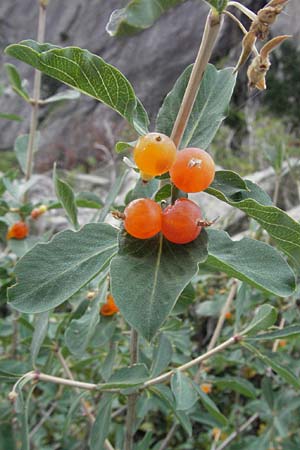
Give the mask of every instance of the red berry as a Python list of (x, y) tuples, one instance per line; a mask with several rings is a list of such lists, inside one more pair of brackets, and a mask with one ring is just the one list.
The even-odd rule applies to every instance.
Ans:
[(28, 225), (24, 222), (23, 221), (19, 221), (19, 222), (14, 223), (8, 230), (6, 238), (8, 239), (12, 239), (12, 238), (16, 239), (21, 240), (27, 237), (29, 233), (29, 229)]
[(146, 198), (142, 198), (132, 201), (125, 209), (124, 214), (125, 216), (124, 225), (127, 232), (134, 237), (140, 239), (147, 239), (152, 237), (161, 231), (161, 218), (162, 214), (161, 207), (157, 203), (150, 199)]
[(170, 170), (170, 174), (171, 180), (177, 188), (184, 192), (190, 193), (203, 191), (212, 183), (215, 173), (215, 167), (214, 162), (210, 155), (204, 150), (197, 148), (186, 148), (178, 152), (176, 160)]
[(201, 220), (201, 211), (198, 205), (186, 198), (177, 199), (174, 204), (167, 207), (162, 214), (162, 232), (166, 239), (177, 244), (183, 244), (188, 243), (196, 239), (200, 233), (202, 229), (198, 222)]
[(134, 149), (134, 160), (139, 170), (148, 176), (155, 176), (163, 174), (169, 171), (176, 158), (176, 147), (173, 141), (166, 135), (159, 133), (148, 133), (148, 134), (139, 138)]

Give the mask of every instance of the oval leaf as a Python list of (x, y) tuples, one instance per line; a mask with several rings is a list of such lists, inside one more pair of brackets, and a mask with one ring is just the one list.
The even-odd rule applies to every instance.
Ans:
[(153, 354), (153, 360), (151, 368), (151, 377), (153, 378), (157, 376), (163, 372), (168, 366), (172, 358), (173, 349), (171, 344), (169, 340), (163, 332), (159, 337), (157, 345), (154, 349)]
[[(231, 171), (218, 171), (215, 176), (215, 180), (206, 191), (208, 193), (229, 204), (234, 207), (238, 208), (254, 219), (266, 230), (283, 252), (293, 259), (294, 262), (299, 268), (300, 264), (300, 224), (293, 219), (286, 213), (280, 209), (272, 205), (272, 201), (264, 191), (256, 185), (248, 180), (244, 180), (249, 191), (242, 190), (236, 191), (236, 185), (237, 179), (241, 177)], [(231, 193), (234, 186), (235, 192)]]
[(198, 396), (193, 384), (191, 380), (185, 375), (181, 371), (176, 371), (174, 375), (172, 376), (171, 381), (171, 388), (173, 393), (176, 400), (176, 410), (187, 410), (193, 407), (193, 405), (198, 401)]
[(300, 326), (298, 325), (293, 325), (295, 326), (285, 327), (287, 328), (277, 330), (269, 333), (261, 334), (257, 336), (249, 338), (249, 339), (254, 340), (273, 340), (278, 339), (289, 338), (298, 337), (300, 334)]
[(109, 428), (111, 420), (111, 411), (112, 407), (113, 395), (109, 393), (104, 393), (99, 404), (96, 419), (93, 425), (91, 432), (89, 446), (90, 450), (102, 450), (105, 448), (104, 445), (106, 438), (109, 432)]
[[(225, 117), (224, 112), (228, 106), (232, 95), (236, 80), (236, 75), (233, 74), (233, 69), (229, 68), (223, 69), (218, 71), (213, 65), (209, 64), (206, 69), (189, 119), (180, 146), (182, 148), (195, 146), (206, 149), (212, 141), (220, 125)], [(166, 97), (157, 117), (156, 130), (170, 136), (192, 71), (192, 66), (189, 66), (183, 73), (177, 81), (173, 89)]]
[(205, 261), (207, 254), (207, 236), (204, 229), (195, 241), (184, 245), (173, 244), (164, 239), (160, 234), (151, 239), (141, 240), (133, 238), (125, 232), (120, 232), (120, 242), (118, 255), (111, 261), (111, 280), (112, 294), (122, 314), (130, 325), (140, 332), (147, 340), (151, 340), (174, 306), (181, 292), (198, 270), (198, 263)]
[(107, 32), (112, 36), (120, 36), (132, 34), (147, 28), (151, 27), (156, 20), (169, 9), (178, 4), (182, 3), (187, 0), (131, 0), (125, 8), (114, 10), (106, 27)]
[(79, 228), (77, 217), (77, 209), (76, 205), (75, 198), (73, 191), (69, 184), (59, 178), (56, 171), (56, 166), (54, 166), (53, 174), (53, 178), (55, 189), (56, 195), (58, 199), (61, 203), (66, 213), (69, 220), (76, 230)]
[(61, 304), (68, 299), (102, 271), (109, 263), (117, 249), (117, 231), (108, 224), (88, 224), (79, 231), (75, 232), (69, 230), (58, 233), (48, 244), (38, 244), (27, 253), (18, 263), (15, 270), (18, 282), (9, 291), (9, 299), (12, 307), (22, 312), (31, 313), (36, 313), (49, 310)]
[(6, 53), (30, 65), (48, 75), (87, 95), (88, 95), (104, 103), (116, 111), (131, 123), (139, 133), (143, 134), (147, 132), (149, 120), (147, 115), (143, 107), (137, 98), (131, 85), (121, 72), (98, 56), (80, 48), (74, 47), (61, 48), (50, 44), (40, 44), (32, 40), (26, 40), (16, 44), (12, 44), (6, 48)]
[(240, 335), (246, 335), (250, 336), (260, 331), (267, 329), (272, 326), (275, 322), (277, 318), (277, 311), (272, 305), (265, 304), (260, 307), (255, 315), (253, 319), (246, 329)]
[[(102, 287), (101, 294), (95, 299), (93, 301), (91, 305), (79, 319), (73, 319), (70, 324), (66, 330), (65, 335), (65, 343), (68, 348), (73, 355), (78, 357), (82, 356), (86, 349), (95, 331), (96, 327), (100, 320), (100, 313), (99, 315), (100, 303), (104, 303), (107, 293), (107, 285)], [(105, 273), (103, 282), (106, 278), (107, 274)]]
[(233, 241), (226, 232), (212, 229), (208, 230), (209, 244), (208, 248), (209, 256), (205, 264), (211, 268), (224, 272), (231, 276), (246, 282), (255, 287), (265, 291), (279, 296), (286, 297), (292, 294), (296, 288), (295, 274), (281, 255), (276, 249), (265, 243), (253, 239), (245, 238), (239, 241)]
[(149, 373), (147, 367), (143, 364), (135, 364), (130, 367), (122, 368), (117, 370), (102, 387), (102, 389), (106, 389), (119, 388), (124, 389), (136, 386), (144, 383), (149, 377)]
[(34, 331), (31, 344), (31, 358), (33, 366), (35, 366), (36, 359), (37, 357), (43, 342), (47, 334), (48, 329), (49, 317), (49, 311), (48, 311), (41, 313), (36, 316), (35, 321)]

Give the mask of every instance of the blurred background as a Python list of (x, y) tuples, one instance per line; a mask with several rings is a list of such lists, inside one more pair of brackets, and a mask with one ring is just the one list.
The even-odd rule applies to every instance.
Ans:
[[(245, 68), (241, 71), (232, 103), (226, 119), (210, 149), (218, 165), (228, 169), (235, 170), (261, 184), (276, 200), (283, 209), (292, 210), (299, 205), (300, 188), (297, 174), (299, 159), (300, 78), (299, 74), (300, 60), (299, 40), (300, 36), (300, 1), (291, 0), (272, 30), (272, 35), (293, 33), (293, 37), (272, 54), (272, 66), (267, 79), (268, 88), (267, 92), (248, 91)], [(46, 41), (61, 46), (79, 46), (90, 50), (117, 67), (127, 76), (149, 113), (153, 123), (162, 101), (186, 66), (194, 61), (201, 37), (208, 8), (202, 0), (188, 0), (168, 11), (150, 28), (129, 37), (111, 37), (106, 31), (106, 25), (113, 10), (125, 6), (128, 2), (120, 0), (77, 0), (67, 1), (51, 0), (47, 9)], [(136, 136), (123, 119), (100, 103), (83, 95), (78, 100), (57, 103), (41, 107), (39, 114), (39, 128), (41, 132), (40, 149), (36, 156), (36, 172), (47, 175), (57, 160), (59, 168), (70, 170), (74, 182), (83, 190), (96, 189), (104, 194), (115, 178), (120, 156), (114, 152), (114, 145), (119, 140), (134, 140)], [(0, 110), (22, 116), (23, 122), (0, 120), (0, 171), (4, 172), (17, 164), (13, 150), (14, 141), (17, 136), (28, 131), (31, 107), (10, 88), (3, 65), (10, 61), (19, 68), (28, 91), (32, 93), (33, 69), (4, 55), (3, 50), (8, 44), (36, 37), (38, 5), (31, 0), (14, 1), (2, 0), (0, 7), (0, 82), (3, 87), (3, 94), (0, 98)], [(236, 65), (241, 49), (242, 35), (236, 23), (226, 17), (221, 37), (213, 57), (213, 62), (219, 67)], [(61, 92), (65, 87), (55, 80), (43, 75), (42, 82), (42, 98)], [(243, 4), (256, 11), (268, 2), (261, 0), (243, 0)], [(38, 187), (47, 191), (51, 187), (45, 177)], [(282, 190), (274, 194), (276, 177), (281, 179)], [(245, 26), (249, 28), (249, 20), (237, 13)], [(291, 213), (300, 218), (299, 207)]]

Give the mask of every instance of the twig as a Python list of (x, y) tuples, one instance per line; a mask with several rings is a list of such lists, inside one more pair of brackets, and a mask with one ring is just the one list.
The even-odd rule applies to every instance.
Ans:
[(235, 7), (238, 9), (252, 21), (254, 21), (257, 19), (257, 15), (252, 11), (245, 6), (238, 2), (234, 1), (229, 1), (227, 5), (228, 7), (231, 6)]
[(50, 417), (57, 405), (57, 402), (54, 402), (51, 406), (45, 413), (35, 427), (30, 431), (29, 435), (29, 439), (31, 439), (33, 435), (37, 432), (49, 417)]
[(162, 443), (158, 450), (165, 450), (167, 449), (170, 442), (177, 428), (178, 424), (176, 423), (175, 422), (169, 431), (166, 437)]
[(223, 343), (202, 355), (192, 360), (187, 363), (169, 371), (161, 375), (146, 382), (142, 385), (142, 389), (158, 384), (162, 383), (169, 380), (176, 371), (185, 371), (199, 364), (212, 356), (237, 343), (242, 339), (240, 335), (233, 336)]
[[(41, 71), (35, 70), (34, 82), (33, 93), (33, 98), (30, 123), (30, 127), (28, 144), (25, 177), (26, 182), (31, 178), (32, 174), (32, 170), (34, 153), (34, 149), (36, 138), (37, 124), (39, 105), (41, 85)], [(37, 40), (40, 44), (44, 42), (45, 35), (46, 13), (47, 6), (47, 2), (43, 1), (40, 1), (39, 10)]]
[[(217, 324), (207, 349), (209, 353), (215, 346), (220, 335), (223, 327), (226, 316), (226, 313), (230, 310), (230, 306), (234, 299), (236, 294), (238, 283), (237, 285), (237, 280), (233, 280), (233, 282), (227, 298), (224, 306), (219, 317)], [(202, 366), (201, 364), (194, 379), (196, 383), (199, 383), (201, 375)]]
[[(276, 339), (273, 345), (272, 350), (273, 353), (277, 352), (280, 341), (280, 339)], [(285, 320), (286, 319), (282, 318), (279, 325), (279, 329), (283, 329), (285, 324)]]
[(250, 417), (246, 422), (231, 434), (228, 437), (216, 450), (224, 450), (232, 441), (236, 439), (236, 437), (247, 429), (259, 416), (259, 415), (260, 414), (256, 413)]
[(222, 17), (210, 11), (206, 21), (205, 27), (201, 43), (185, 93), (172, 131), (171, 136), (177, 148), (179, 146), (193, 107), (205, 69), (209, 61), (215, 44), (222, 24)]
[[(137, 394), (135, 393), (128, 396), (128, 401), (126, 421), (126, 428), (125, 443), (124, 450), (132, 450), (133, 448), (134, 427), (136, 414), (136, 408)], [(131, 365), (137, 363), (138, 359), (138, 335), (137, 331), (132, 328), (131, 332), (130, 345), (130, 351)]]

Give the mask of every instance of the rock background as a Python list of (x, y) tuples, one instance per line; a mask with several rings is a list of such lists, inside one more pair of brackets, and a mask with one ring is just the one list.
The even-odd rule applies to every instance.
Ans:
[[(50, 0), (47, 15), (46, 41), (63, 46), (73, 45), (84, 47), (101, 56), (108, 62), (118, 67), (130, 80), (153, 120), (162, 100), (184, 68), (194, 60), (203, 28), (208, 5), (198, 0), (190, 0), (168, 12), (151, 28), (132, 37), (124, 38), (112, 38), (105, 32), (105, 26), (112, 11), (123, 6), (128, 2), (117, 0)], [(80, 100), (65, 103), (55, 108), (43, 107), (40, 112), (40, 128), (42, 133), (41, 148), (37, 158), (37, 168), (39, 172), (49, 170), (56, 159), (61, 167), (71, 169), (81, 162), (89, 172), (97, 161), (109, 161), (115, 157), (112, 150), (115, 142), (131, 133), (127, 128), (124, 121), (106, 107), (83, 95)], [(3, 62), (11, 61), (17, 65), (26, 81), (31, 92), (33, 70), (24, 64), (14, 61), (3, 54), (3, 50), (8, 44), (22, 40), (36, 37), (37, 17), (36, 1), (28, 0), (2, 0), (0, 7), (0, 76), (5, 79)], [(22, 115), (25, 119), (21, 124), (16, 122), (0, 121), (0, 151), (11, 149), (16, 136), (28, 130), (30, 107), (7, 87), (4, 95), (0, 100), (0, 111), (10, 112)], [(240, 48), (241, 33), (234, 23), (226, 19), (218, 46), (214, 54), (214, 59), (227, 55), (232, 62), (236, 61)], [(276, 32), (297, 32), (299, 27), (300, 5), (299, 0), (291, 0), (285, 14), (281, 16)], [(47, 77), (43, 77), (43, 97), (54, 94), (64, 88), (61, 84)], [(257, 10), (267, 2), (260, 0), (244, 0), (243, 3)], [(238, 94), (241, 99), (246, 88), (242, 75)]]

